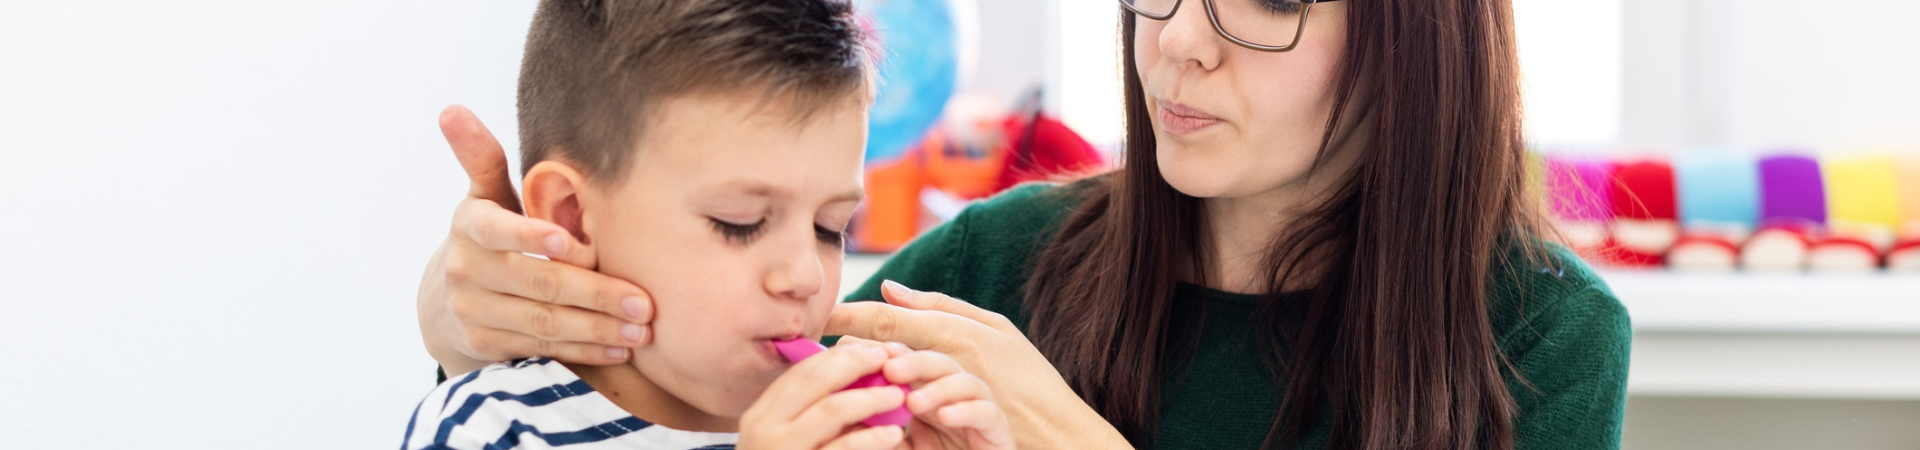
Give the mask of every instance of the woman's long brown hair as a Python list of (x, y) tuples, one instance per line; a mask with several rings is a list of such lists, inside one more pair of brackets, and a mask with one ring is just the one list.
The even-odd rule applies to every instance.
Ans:
[[(1488, 284), (1496, 272), (1527, 264), (1501, 256), (1520, 253), (1540, 264), (1541, 249), (1529, 237), (1546, 233), (1528, 194), (1517, 60), (1508, 0), (1350, 0), (1338, 89), (1318, 160), (1324, 160), (1343, 120), (1367, 138), (1354, 167), (1311, 213), (1289, 224), (1265, 259), (1272, 283), (1254, 319), (1262, 322), (1261, 343), (1285, 398), (1266, 440), (1269, 447), (1290, 443), (1317, 426), (1330, 426), (1330, 448), (1369, 449), (1512, 448), (1516, 408), (1502, 373), (1519, 378), (1497, 346), (1488, 313)], [(1032, 339), (1082, 397), (1135, 444), (1149, 447), (1156, 431), (1162, 383), (1194, 348), (1191, 314), (1174, 314), (1180, 282), (1207, 285), (1211, 248), (1201, 200), (1172, 189), (1156, 166), (1154, 134), (1134, 57), (1135, 16), (1122, 12), (1126, 146), (1123, 168), (1096, 182), (1078, 184), (1083, 199), (1036, 261), (1026, 295)], [(1309, 299), (1287, 306), (1298, 319), (1283, 322), (1282, 288), (1312, 285)]]

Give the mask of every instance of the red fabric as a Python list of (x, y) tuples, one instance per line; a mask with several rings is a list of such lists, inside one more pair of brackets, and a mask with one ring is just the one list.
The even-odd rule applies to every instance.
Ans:
[(1911, 264), (1907, 262), (1916, 259), (1920, 259), (1920, 239), (1902, 241), (1896, 243), (1888, 253), (1882, 259), (1883, 266), (1894, 266), (1904, 264)]
[(1768, 231), (1779, 230), (1788, 232), (1802, 241), (1804, 245), (1810, 248), (1825, 236), (1824, 227), (1805, 219), (1793, 218), (1780, 218), (1765, 221), (1762, 225), (1753, 235), (1757, 236)]
[(1612, 209), (1615, 217), (1638, 219), (1658, 219), (1677, 220), (1677, 200), (1675, 174), (1671, 164), (1663, 160), (1648, 160), (1620, 164), (1614, 168), (1614, 182), (1611, 187)]
[(1592, 253), (1598, 263), (1612, 266), (1630, 268), (1654, 268), (1663, 266), (1665, 262), (1665, 255), (1660, 253), (1649, 253), (1630, 249), (1622, 246), (1616, 241), (1611, 236), (1603, 246)]
[(1913, 249), (1920, 249), (1920, 239), (1902, 241), (1895, 244), (1889, 252), (1898, 252)]
[(1673, 249), (1677, 249), (1683, 246), (1692, 245), (1705, 245), (1722, 248), (1728, 252), (1737, 255), (1741, 249), (1731, 240), (1723, 236), (1715, 234), (1690, 234), (1682, 237), (1674, 243)]
[(1065, 176), (1082, 174), (1104, 168), (1105, 162), (1095, 147), (1063, 123), (1051, 117), (1040, 115), (1030, 125), (1025, 116), (1016, 114), (1009, 117), (1002, 125), (1010, 153), (997, 183), (996, 192), (1027, 181), (1050, 180)]
[(1880, 258), (1879, 250), (1870, 243), (1864, 240), (1847, 237), (1833, 237), (1825, 240), (1814, 246), (1815, 250), (1826, 247), (1854, 247), (1866, 254), (1874, 256), (1877, 263)]

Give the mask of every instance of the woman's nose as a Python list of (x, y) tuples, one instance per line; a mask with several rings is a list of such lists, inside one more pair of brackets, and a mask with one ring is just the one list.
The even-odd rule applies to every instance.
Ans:
[(1173, 63), (1182, 65), (1191, 64), (1202, 70), (1211, 70), (1218, 67), (1222, 56), (1224, 39), (1219, 37), (1210, 20), (1206, 2), (1202, 0), (1188, 0), (1181, 2), (1173, 16), (1166, 21), (1157, 41), (1162, 57)]

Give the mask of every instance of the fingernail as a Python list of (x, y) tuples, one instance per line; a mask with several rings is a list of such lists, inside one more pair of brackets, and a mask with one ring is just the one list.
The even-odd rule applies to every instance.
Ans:
[(566, 243), (565, 238), (558, 234), (553, 234), (548, 236), (544, 239), (544, 243), (549, 254), (545, 256), (554, 257), (566, 254)]
[(883, 348), (867, 346), (859, 350), (867, 355), (867, 359), (884, 360), (888, 358), (888, 355)]
[(642, 307), (642, 300), (636, 296), (629, 296), (622, 300), (622, 304), (623, 308), (628, 315), (630, 319), (639, 320), (643, 314)]
[(609, 347), (606, 351), (607, 356), (612, 359), (616, 359), (623, 360), (627, 358), (627, 349), (616, 347)]
[(892, 291), (895, 295), (906, 294), (916, 292), (911, 289), (895, 281), (889, 279), (883, 281), (883, 288)]
[(638, 343), (642, 337), (642, 329), (639, 325), (630, 323), (622, 325), (620, 331), (623, 337), (632, 342)]
[(913, 350), (911, 348), (902, 343), (896, 342), (888, 342), (886, 345), (892, 348), (906, 352), (910, 352)]

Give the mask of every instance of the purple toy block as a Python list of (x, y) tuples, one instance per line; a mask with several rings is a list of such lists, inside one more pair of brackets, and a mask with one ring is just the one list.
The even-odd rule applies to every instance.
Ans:
[(1550, 209), (1560, 218), (1570, 220), (1603, 222), (1611, 219), (1611, 191), (1608, 179), (1611, 170), (1608, 162), (1577, 156), (1552, 156), (1547, 158), (1547, 187)]
[(1820, 168), (1817, 161), (1810, 157), (1798, 155), (1779, 155), (1762, 159), (1759, 163), (1761, 192), (1760, 219), (1764, 222), (1779, 219), (1799, 219), (1825, 225), (1827, 216), (1824, 187)]

